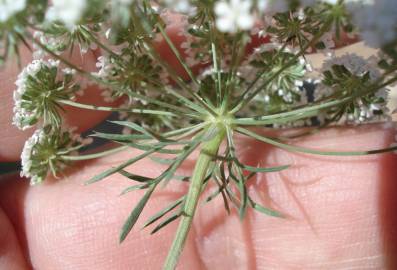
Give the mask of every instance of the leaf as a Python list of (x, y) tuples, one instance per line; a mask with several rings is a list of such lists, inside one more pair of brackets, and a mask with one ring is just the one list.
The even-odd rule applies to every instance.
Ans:
[(239, 213), (240, 219), (244, 219), (243, 218), (245, 215), (248, 204), (248, 199), (247, 190), (244, 181), (245, 179), (243, 175), (240, 175), (240, 179), (236, 177), (232, 171), (232, 168), (229, 164), (229, 175), (236, 183), (238, 187), (238, 189), (240, 193), (240, 200)]
[(89, 136), (105, 139), (115, 141), (123, 142), (127, 142), (139, 139), (145, 139), (152, 138), (147, 136), (138, 134), (118, 134), (106, 133), (96, 132), (93, 134)]
[(164, 221), (162, 222), (151, 231), (151, 234), (154, 234), (155, 233), (167, 225), (181, 216), (181, 213), (178, 213), (174, 214), (168, 218)]
[(184, 182), (189, 182), (191, 178), (190, 176), (176, 175), (175, 176), (174, 174), (173, 179)]
[(123, 190), (120, 194), (120, 196), (124, 195), (130, 192), (138, 190), (145, 189), (151, 186), (154, 183), (144, 183), (146, 184), (141, 184), (128, 187)]
[(124, 176), (132, 180), (139, 182), (147, 182), (152, 181), (155, 179), (147, 177), (130, 173), (124, 170), (121, 170), (117, 172)]
[(123, 242), (133, 227), (138, 219), (154, 190), (157, 185), (158, 184), (152, 184), (148, 190), (146, 192), (142, 198), (133, 210), (124, 224), (121, 231), (119, 241), (121, 243)]
[(282, 218), (283, 216), (280, 212), (273, 210), (269, 208), (264, 207), (259, 204), (255, 202), (250, 198), (249, 199), (249, 200), (251, 207), (260, 212), (267, 215), (275, 217), (279, 217)]
[(239, 185), (241, 201), (240, 205), (239, 214), (241, 221), (245, 216), (248, 204), (248, 198), (247, 189), (245, 185), (241, 182)]
[(184, 196), (182, 197), (170, 204), (166, 207), (148, 219), (145, 223), (143, 227), (144, 228), (152, 224), (174, 209), (178, 206), (185, 200), (186, 196)]
[(159, 164), (166, 165), (170, 165), (174, 163), (175, 161), (175, 159), (170, 159), (157, 157), (153, 156), (154, 157), (150, 157), (151, 160)]
[(212, 200), (220, 194), (222, 189), (220, 186), (218, 189), (217, 189), (208, 196), (205, 200), (206, 203), (211, 201)]
[(136, 157), (130, 159), (116, 167), (109, 169), (105, 171), (100, 174), (95, 176), (85, 183), (85, 185), (91, 184), (102, 180), (107, 177), (115, 173), (116, 173), (130, 165), (148, 156), (156, 151), (156, 149), (152, 149), (152, 150), (146, 152)]
[(149, 151), (155, 148), (156, 149), (154, 152), (165, 154), (177, 154), (181, 153), (182, 150), (178, 149), (162, 149), (167, 145), (163, 144), (156, 144), (152, 145), (148, 144), (139, 144), (130, 142), (130, 143), (125, 144), (127, 145), (134, 148), (145, 151)]
[[(200, 143), (200, 139), (193, 140), (191, 144), (184, 147), (184, 152), (179, 155), (175, 160), (173, 164), (162, 174), (164, 181), (163, 186), (166, 186), (169, 181), (174, 175), (176, 171), (186, 158), (197, 148)], [(199, 138), (203, 137), (199, 136)]]
[(263, 168), (265, 167), (254, 167), (246, 165), (239, 163), (237, 164), (243, 169), (247, 171), (259, 173), (276, 172), (284, 170), (290, 167), (290, 165), (279, 166), (273, 167)]
[(169, 141), (169, 140), (149, 130), (144, 128), (139, 125), (129, 121), (111, 121), (111, 123), (112, 123), (124, 126), (134, 130), (138, 132), (153, 138), (159, 141)]
[(237, 127), (236, 131), (249, 137), (251, 137), (259, 141), (273, 145), (277, 147), (285, 149), (292, 152), (300, 152), (308, 154), (320, 155), (333, 156), (360, 156), (377, 154), (395, 151), (397, 147), (391, 147), (372, 150), (362, 151), (325, 151), (314, 149), (286, 144), (280, 141), (276, 140), (266, 137), (264, 137), (256, 133), (250, 131), (246, 129), (241, 128)]

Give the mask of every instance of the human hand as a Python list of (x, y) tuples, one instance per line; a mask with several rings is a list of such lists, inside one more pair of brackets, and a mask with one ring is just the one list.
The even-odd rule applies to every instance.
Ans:
[[(238, 147), (241, 159), (252, 165), (293, 165), (287, 171), (257, 176), (253, 181), (250, 191), (262, 204), (279, 210), (286, 218), (273, 218), (249, 211), (245, 221), (240, 221), (234, 211), (229, 217), (224, 210), (221, 197), (208, 204), (202, 202), (194, 221), (194, 225), (179, 265), (181, 269), (395, 269), (397, 264), (393, 255), (397, 253), (396, 215), (393, 211), (397, 201), (394, 195), (397, 190), (395, 181), (397, 155), (390, 154), (362, 157), (322, 157), (291, 153), (248, 140), (240, 139)], [(176, 230), (176, 222), (151, 237), (148, 230), (139, 231), (140, 222), (122, 245), (117, 244), (119, 231), (128, 214), (142, 195), (139, 190), (120, 197), (119, 193), (130, 184), (125, 178), (115, 175), (105, 181), (88, 186), (82, 184), (91, 177), (137, 153), (132, 150), (90, 162), (77, 163), (61, 181), (50, 179), (41, 185), (29, 188), (27, 180), (11, 176), (4, 177), (0, 189), (0, 249), (2, 253), (0, 269), (102, 269), (160, 269)], [(321, 149), (370, 149), (386, 147), (392, 140), (392, 130), (386, 130), (377, 125), (349, 128), (334, 128), (298, 140), (293, 143)], [(3, 102), (0, 117), (0, 157), (4, 160), (15, 160), (28, 134), (18, 132), (10, 126), (12, 107), (11, 95), (17, 70), (9, 67), (1, 72), (0, 95)], [(160, 208), (186, 191), (187, 186), (170, 183), (167, 188), (156, 193), (142, 215), (141, 221), (152, 215)], [(81, 131), (107, 117), (103, 114), (69, 110), (67, 114), (70, 123), (78, 124)], [(137, 174), (156, 176), (163, 168), (146, 159), (127, 169)], [(94, 104), (100, 101), (98, 90), (93, 86), (85, 101)], [(183, 167), (184, 174), (190, 172), (194, 164), (194, 155)], [(95, 60), (92, 54), (83, 61), (89, 67), (93, 67)]]

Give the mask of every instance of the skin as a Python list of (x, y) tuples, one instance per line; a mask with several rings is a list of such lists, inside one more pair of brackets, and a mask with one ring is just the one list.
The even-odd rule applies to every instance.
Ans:
[[(283, 172), (263, 174), (251, 180), (249, 191), (255, 201), (284, 213), (285, 219), (274, 218), (249, 210), (245, 219), (240, 221), (235, 211), (226, 215), (221, 197), (208, 204), (201, 202), (179, 264), (181, 269), (397, 269), (397, 217), (395, 211), (397, 186), (396, 177), (397, 154), (389, 154), (359, 157), (324, 157), (290, 153), (237, 135), (237, 147), (240, 159), (248, 165), (272, 166), (290, 164), (291, 168)], [(157, 190), (136, 226), (122, 245), (117, 244), (119, 231), (132, 208), (144, 194), (138, 191), (119, 197), (120, 192), (132, 183), (118, 174), (94, 185), (84, 186), (85, 180), (139, 153), (133, 149), (118, 154), (92, 161), (77, 163), (59, 180), (49, 179), (43, 185), (29, 187), (27, 179), (19, 179), (16, 175), (0, 176), (0, 269), (56, 269), (63, 270), (80, 269), (160, 269), (173, 238), (178, 223), (172, 223), (154, 236), (150, 236), (150, 230), (140, 230), (144, 221), (174, 199), (179, 198), (187, 189), (186, 185), (171, 182), (166, 188)], [(393, 140), (395, 130), (378, 124), (358, 127), (333, 128), (294, 141), (292, 144), (327, 150), (360, 150), (387, 147)], [(11, 126), (10, 119), (12, 112), (12, 82), (18, 72), (15, 68), (8, 66), (0, 72), (0, 96), (2, 105), (0, 109), (0, 161), (17, 160), (24, 141), (32, 131), (20, 132)], [(83, 130), (103, 120), (106, 115), (77, 110), (68, 110), (66, 114), (68, 121), (78, 124)], [(146, 159), (129, 167), (128, 171), (147, 176), (157, 176), (164, 167)], [(188, 174), (192, 172), (197, 152), (181, 168), (180, 174)], [(93, 87), (93, 94), (84, 97), (84, 102), (91, 103), (99, 102), (98, 88)], [(84, 63), (93, 65), (95, 58), (88, 55)]]

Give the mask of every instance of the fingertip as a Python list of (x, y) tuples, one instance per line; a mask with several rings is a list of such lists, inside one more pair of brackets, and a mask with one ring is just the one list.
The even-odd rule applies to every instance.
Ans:
[(28, 269), (28, 264), (25, 259), (20, 245), (16, 234), (12, 224), (5, 213), (0, 209), (0, 269), (7, 269), (24, 270)]

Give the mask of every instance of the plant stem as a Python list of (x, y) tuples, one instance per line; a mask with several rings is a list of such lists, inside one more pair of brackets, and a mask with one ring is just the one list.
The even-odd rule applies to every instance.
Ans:
[(94, 159), (101, 157), (102, 157), (120, 152), (129, 148), (128, 144), (127, 146), (123, 146), (115, 148), (114, 148), (101, 152), (90, 154), (75, 156), (62, 156), (62, 158), (63, 160), (78, 161)]
[(219, 132), (210, 140), (203, 143), (202, 147), (193, 172), (190, 185), (182, 211), (182, 216), (173, 242), (163, 267), (164, 270), (173, 270), (176, 266), (184, 246), (193, 218), (201, 191), (204, 179), (207, 173), (208, 168), (213, 158), (213, 156), (217, 154), (219, 147), (225, 136), (226, 132), (224, 127), (219, 125)]
[(58, 100), (58, 102), (67, 105), (83, 109), (92, 110), (102, 111), (115, 112), (126, 112), (142, 114), (160, 115), (173, 116), (178, 116), (172, 112), (156, 110), (142, 109), (117, 108), (104, 106), (99, 106), (87, 104), (80, 103), (69, 100)]

